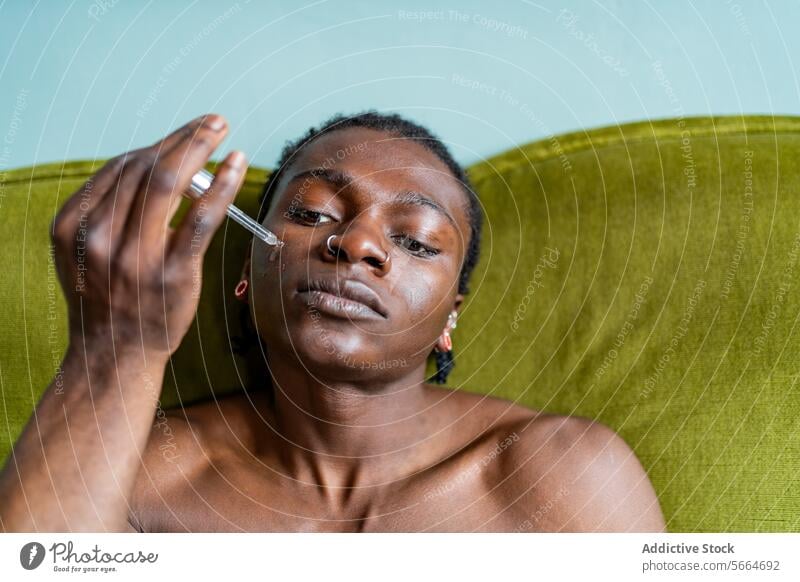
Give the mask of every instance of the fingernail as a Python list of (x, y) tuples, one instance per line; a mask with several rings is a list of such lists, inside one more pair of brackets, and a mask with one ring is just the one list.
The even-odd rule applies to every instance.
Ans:
[(225, 128), (226, 124), (224, 119), (220, 116), (216, 115), (208, 115), (203, 118), (203, 126), (214, 131), (219, 131)]
[(230, 166), (235, 169), (241, 169), (245, 164), (246, 159), (244, 154), (240, 151), (235, 151), (230, 154), (229, 162)]

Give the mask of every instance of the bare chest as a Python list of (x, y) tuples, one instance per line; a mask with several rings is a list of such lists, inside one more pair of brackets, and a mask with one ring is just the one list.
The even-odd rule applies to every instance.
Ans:
[(221, 464), (208, 469), (194, 479), (173, 487), (167, 495), (152, 497), (139, 509), (144, 531), (209, 532), (490, 532), (537, 531), (544, 529), (545, 523), (533, 523), (525, 511), (521, 511), (504, 492), (501, 476), (484, 474), (468, 465), (447, 467), (398, 482), (364, 487), (321, 487), (260, 470), (246, 470)]

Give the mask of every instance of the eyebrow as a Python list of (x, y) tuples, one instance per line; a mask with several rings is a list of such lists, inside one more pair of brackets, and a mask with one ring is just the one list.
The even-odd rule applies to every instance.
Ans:
[[(302, 171), (290, 178), (289, 183), (293, 182), (299, 179), (320, 179), (330, 184), (338, 190), (342, 190), (350, 186), (355, 182), (355, 178), (350, 174), (344, 171), (328, 168), (320, 167)], [(392, 202), (394, 204), (418, 206), (423, 206), (431, 208), (443, 215), (452, 225), (458, 229), (458, 225), (450, 213), (440, 204), (428, 196), (416, 191), (405, 190), (396, 194)]]

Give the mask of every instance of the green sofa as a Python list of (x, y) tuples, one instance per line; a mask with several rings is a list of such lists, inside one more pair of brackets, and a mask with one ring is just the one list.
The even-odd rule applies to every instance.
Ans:
[[(468, 169), (487, 212), (482, 257), (454, 341), (457, 364), (448, 383), (451, 387), (502, 397), (548, 411), (593, 417), (617, 430), (633, 448), (650, 475), (672, 532), (800, 531), (800, 328), (800, 118), (748, 116), (674, 119), (637, 123), (557, 136), (512, 149)], [(101, 163), (70, 162), (6, 171), (0, 183), (0, 243), (4, 268), (0, 288), (3, 329), (0, 338), (0, 456), (3, 460), (61, 360), (66, 338), (65, 309), (49, 253), (48, 225), (58, 207)], [(239, 335), (239, 309), (232, 296), (247, 239), (245, 231), (229, 223), (220, 230), (206, 262), (203, 296), (195, 325), (169, 368), (161, 405), (168, 407), (242, 389), (260, 365), (233, 354), (231, 338)], [(238, 204), (252, 214), (266, 171), (251, 168)]]

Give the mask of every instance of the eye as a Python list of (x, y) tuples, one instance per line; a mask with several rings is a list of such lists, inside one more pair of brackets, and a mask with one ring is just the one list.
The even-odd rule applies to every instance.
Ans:
[(298, 206), (291, 206), (285, 215), (292, 221), (309, 226), (317, 226), (324, 223), (333, 221), (333, 218), (323, 213)]
[(404, 234), (393, 237), (395, 241), (413, 255), (425, 258), (429, 258), (439, 254), (439, 250), (428, 246), (413, 238), (406, 234)]

